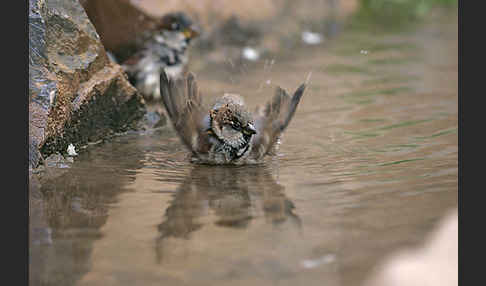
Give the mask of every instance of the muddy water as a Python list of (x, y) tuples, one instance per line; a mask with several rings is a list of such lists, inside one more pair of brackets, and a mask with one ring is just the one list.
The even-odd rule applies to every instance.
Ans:
[(80, 154), (69, 168), (47, 168), (40, 180), (31, 182), (30, 229), (30, 285), (229, 285), (359, 285), (385, 256), (402, 247), (420, 244), (436, 223), (447, 211), (457, 205), (458, 181), (458, 96), (457, 21), (448, 17), (445, 22), (437, 21), (403, 32), (390, 34), (348, 31), (318, 47), (302, 47), (255, 64), (237, 68), (227, 65), (225, 69), (195, 59), (192, 66), (208, 99), (225, 91), (243, 94), (250, 106), (269, 100), (276, 84), (293, 91), (311, 73), (309, 87), (283, 139), (279, 155), (258, 166), (228, 167), (195, 166), (187, 162), (185, 151), (169, 127), (140, 134), (126, 134), (106, 143), (90, 146)]

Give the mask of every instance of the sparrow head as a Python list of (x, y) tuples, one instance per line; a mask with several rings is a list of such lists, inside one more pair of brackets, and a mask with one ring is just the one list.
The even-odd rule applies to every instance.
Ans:
[(215, 137), (226, 146), (231, 148), (239, 154), (241, 150), (243, 150), (247, 148), (253, 135), (256, 134), (256, 130), (253, 124), (252, 116), (245, 106), (243, 100), (240, 96), (232, 94), (226, 94), (220, 99), (219, 99), (210, 111), (210, 117), (211, 121), (210, 128), (208, 131), (209, 134)]
[(199, 36), (200, 32), (199, 26), (194, 23), (185, 13), (181, 12), (175, 12), (164, 15), (160, 20), (156, 28), (155, 37), (156, 41), (160, 43), (164, 43), (172, 48), (179, 49), (185, 49), (190, 42), (190, 41)]

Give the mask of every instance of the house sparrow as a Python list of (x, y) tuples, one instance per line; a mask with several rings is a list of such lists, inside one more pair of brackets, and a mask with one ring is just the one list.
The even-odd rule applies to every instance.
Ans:
[(139, 51), (122, 63), (131, 83), (139, 90), (146, 100), (156, 100), (160, 99), (159, 76), (162, 70), (165, 70), (169, 77), (174, 78), (182, 77), (186, 68), (188, 61), (188, 55), (187, 48), (193, 39), (199, 36), (200, 30), (198, 26), (192, 22), (190, 18), (182, 12), (178, 12), (168, 14), (162, 17), (156, 28), (147, 35), (144, 40), (141, 40)]
[(211, 108), (204, 108), (194, 75), (190, 72), (185, 79), (172, 79), (163, 71), (160, 76), (160, 92), (165, 108), (174, 128), (182, 141), (192, 153), (192, 162), (211, 164), (235, 164), (256, 163), (262, 160), (264, 156), (275, 150), (281, 134), (289, 124), (306, 87), (305, 83), (301, 84), (291, 98), (283, 88), (278, 87), (272, 100), (252, 114), (247, 108), (242, 97), (235, 94), (226, 94), (219, 98)]

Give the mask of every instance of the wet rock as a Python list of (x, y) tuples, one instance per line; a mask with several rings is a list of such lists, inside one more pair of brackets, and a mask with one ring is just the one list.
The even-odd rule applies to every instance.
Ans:
[(48, 168), (69, 168), (73, 160), (71, 157), (64, 158), (61, 154), (57, 153), (51, 155), (45, 159), (44, 165)]
[(143, 116), (144, 106), (141, 97), (133, 86), (129, 83), (120, 66), (109, 61), (96, 30), (89, 20), (83, 8), (77, 0), (29, 0), (29, 163), (33, 169), (39, 164), (42, 158), (57, 152), (66, 152), (68, 146), (71, 142), (77, 147), (91, 141), (98, 140), (111, 133), (125, 131), (137, 120)]
[(40, 163), (41, 155), (38, 149), (38, 145), (34, 138), (29, 138), (29, 170), (33, 170), (36, 166), (39, 161)]
[(166, 125), (167, 121), (167, 119), (165, 115), (160, 113), (156, 111), (148, 111), (144, 117), (144, 120), (149, 128), (156, 128), (161, 127)]
[(147, 110), (141, 120), (139, 120), (136, 129), (142, 131), (142, 130), (149, 131), (153, 131), (162, 127), (166, 126), (168, 122), (168, 120), (161, 106), (147, 105)]

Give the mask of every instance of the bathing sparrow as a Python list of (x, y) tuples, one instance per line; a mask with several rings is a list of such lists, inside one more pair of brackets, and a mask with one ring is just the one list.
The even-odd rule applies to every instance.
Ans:
[(301, 84), (291, 98), (286, 91), (278, 86), (274, 96), (266, 105), (261, 107), (253, 114), (247, 108), (242, 97), (235, 94), (226, 94), (219, 98), (213, 106), (208, 108), (203, 105), (194, 74), (190, 73), (183, 79), (172, 79), (163, 71), (160, 76), (160, 92), (163, 103), (174, 128), (182, 141), (192, 153), (191, 161), (196, 163), (217, 164), (240, 164), (260, 162), (265, 156), (275, 150), (278, 141), (282, 133), (288, 125), (294, 114), (306, 87), (305, 83)]

